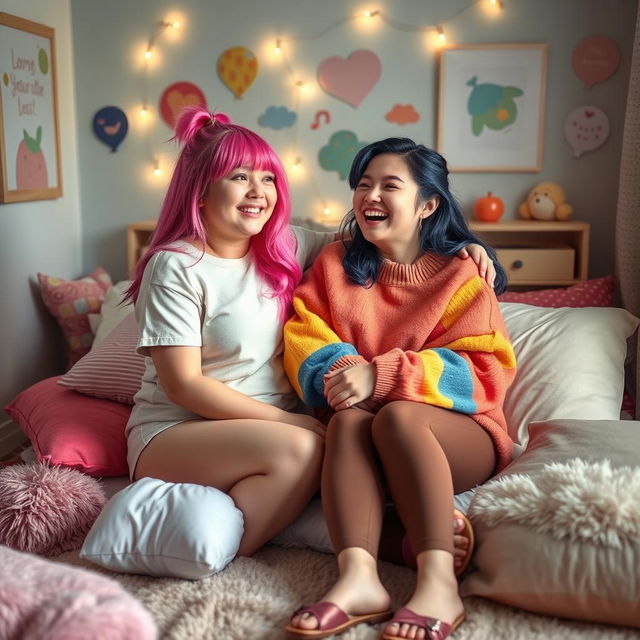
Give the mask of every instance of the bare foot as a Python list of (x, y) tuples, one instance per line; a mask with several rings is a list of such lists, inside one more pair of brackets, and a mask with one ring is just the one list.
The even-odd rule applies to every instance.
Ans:
[[(405, 606), (418, 615), (432, 617), (451, 624), (464, 612), (463, 604), (458, 593), (458, 584), (452, 569), (451, 554), (441, 550), (430, 550), (420, 554), (418, 562), (422, 567), (414, 593)], [(389, 622), (384, 629), (385, 636), (421, 640), (427, 637), (427, 633), (424, 629), (414, 625)]]
[[(357, 548), (349, 548), (340, 553), (338, 560), (341, 570), (339, 579), (320, 601), (333, 603), (349, 615), (362, 615), (386, 611), (390, 606), (390, 597), (379, 578), (375, 559), (363, 549)], [(308, 630), (318, 629), (318, 619), (310, 613), (303, 613), (292, 617), (290, 626)], [(347, 553), (347, 562), (343, 555)]]

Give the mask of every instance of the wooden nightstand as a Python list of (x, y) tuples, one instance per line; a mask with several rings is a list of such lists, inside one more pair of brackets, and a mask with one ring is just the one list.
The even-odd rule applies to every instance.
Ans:
[(135, 266), (145, 249), (157, 224), (157, 220), (145, 220), (128, 224), (126, 233), (127, 241), (127, 267), (129, 278), (133, 277)]
[(584, 281), (588, 278), (589, 236), (590, 227), (588, 223), (576, 221), (562, 222), (558, 221), (510, 220), (505, 222), (487, 223), (470, 221), (469, 226), (480, 237), (490, 245), (495, 248), (499, 259), (507, 273), (510, 287), (565, 286)]

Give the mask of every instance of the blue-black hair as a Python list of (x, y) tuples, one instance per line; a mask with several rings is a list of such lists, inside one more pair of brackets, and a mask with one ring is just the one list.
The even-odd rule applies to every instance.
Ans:
[[(423, 202), (432, 197), (439, 196), (440, 201), (435, 212), (424, 220), (420, 232), (420, 245), (423, 250), (446, 256), (453, 255), (470, 243), (476, 243), (484, 247), (494, 264), (496, 275), (494, 286), (497, 295), (506, 289), (507, 279), (504, 269), (498, 261), (495, 251), (471, 232), (459, 205), (449, 189), (447, 161), (437, 152), (407, 138), (389, 138), (370, 144), (361, 149), (353, 160), (348, 179), (351, 190), (355, 189), (371, 160), (378, 155), (388, 153), (398, 154), (404, 158), (412, 176), (418, 187), (419, 202)], [(376, 281), (382, 259), (376, 246), (365, 239), (356, 221), (355, 214), (352, 209), (341, 222), (341, 233), (346, 250), (343, 260), (343, 266), (350, 280), (362, 286), (372, 286)]]

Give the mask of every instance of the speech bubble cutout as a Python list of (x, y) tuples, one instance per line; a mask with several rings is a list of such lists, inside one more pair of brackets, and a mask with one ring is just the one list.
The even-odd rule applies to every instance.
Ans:
[(589, 36), (580, 41), (573, 51), (572, 56), (572, 65), (575, 73), (583, 82), (585, 88), (589, 89), (595, 84), (603, 81), (612, 75), (618, 67), (620, 59), (620, 52), (616, 43), (611, 39), (605, 36)]
[(579, 157), (582, 153), (595, 150), (601, 146), (609, 136), (610, 126), (608, 117), (602, 110), (597, 107), (591, 106), (584, 106), (576, 109), (569, 114), (565, 121), (564, 128), (564, 134), (566, 139), (572, 148), (575, 157)]
[(258, 59), (252, 51), (244, 47), (239, 46), (230, 48), (224, 51), (219, 57), (217, 63), (217, 69), (219, 77), (227, 88), (234, 94), (235, 98), (242, 98), (244, 94), (254, 81), (258, 72)]
[(124, 139), (128, 130), (128, 120), (126, 115), (123, 110), (115, 106), (106, 106), (95, 113), (93, 121), (93, 129), (96, 136), (105, 144), (111, 148), (111, 152), (116, 152), (117, 148)]
[(202, 91), (197, 85), (184, 81), (171, 84), (167, 87), (160, 96), (159, 105), (160, 114), (165, 123), (172, 129), (174, 129), (176, 121), (183, 108), (190, 106), (200, 106), (206, 109), (207, 105), (206, 97)]

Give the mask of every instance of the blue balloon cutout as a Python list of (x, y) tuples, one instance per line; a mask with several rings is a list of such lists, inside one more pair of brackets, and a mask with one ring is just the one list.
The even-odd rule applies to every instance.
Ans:
[(102, 107), (94, 116), (93, 121), (93, 129), (96, 136), (104, 143), (111, 148), (111, 152), (115, 152), (127, 133), (128, 129), (128, 121), (126, 115), (123, 110), (115, 106)]

